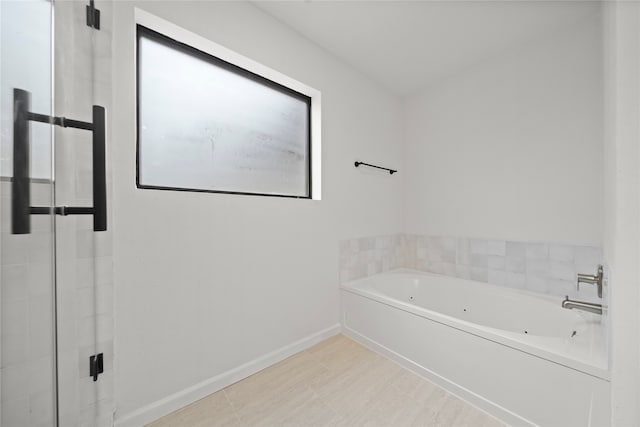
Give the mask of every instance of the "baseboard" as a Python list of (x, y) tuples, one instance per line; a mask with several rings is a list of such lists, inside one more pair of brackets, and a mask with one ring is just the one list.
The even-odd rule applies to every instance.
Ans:
[(462, 400), (495, 417), (511, 426), (526, 426), (535, 427), (536, 425), (530, 421), (516, 414), (449, 380), (426, 368), (401, 355), (357, 332), (343, 325), (342, 333), (372, 350), (381, 354), (405, 368), (431, 381)]
[(341, 332), (341, 326), (338, 324), (318, 332), (267, 354), (242, 365), (192, 386), (120, 417), (116, 416), (114, 423), (114, 427), (139, 427), (203, 398), (291, 356), (312, 346), (321, 341)]

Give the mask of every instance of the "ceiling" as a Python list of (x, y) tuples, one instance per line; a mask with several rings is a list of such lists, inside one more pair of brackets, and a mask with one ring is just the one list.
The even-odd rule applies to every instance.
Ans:
[(316, 0), (312, 1), (256, 1), (255, 5), (398, 95), (405, 95), (428, 85), (434, 81), (485, 58), (551, 32), (558, 31), (600, 10), (600, 3), (591, 1), (337, 1)]

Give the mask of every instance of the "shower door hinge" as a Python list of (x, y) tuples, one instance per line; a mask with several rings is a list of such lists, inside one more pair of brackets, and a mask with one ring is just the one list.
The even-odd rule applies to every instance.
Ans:
[(92, 376), (94, 382), (98, 380), (98, 375), (104, 373), (103, 360), (103, 352), (96, 355), (90, 356), (90, 376)]
[(90, 0), (90, 4), (86, 6), (86, 14), (87, 26), (99, 30), (100, 28), (100, 10), (96, 9), (94, 4), (94, 0)]

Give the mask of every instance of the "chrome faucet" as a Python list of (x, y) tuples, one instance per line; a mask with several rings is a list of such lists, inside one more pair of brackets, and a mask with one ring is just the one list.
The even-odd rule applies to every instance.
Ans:
[(603, 265), (598, 265), (597, 275), (577, 274), (577, 290), (579, 290), (580, 283), (584, 283), (595, 284), (597, 287), (597, 293), (599, 298), (602, 298), (603, 273)]
[(570, 300), (568, 296), (565, 296), (565, 298), (562, 302), (562, 307), (568, 309), (577, 309), (586, 311), (597, 314), (602, 314), (602, 304), (597, 304), (585, 302)]

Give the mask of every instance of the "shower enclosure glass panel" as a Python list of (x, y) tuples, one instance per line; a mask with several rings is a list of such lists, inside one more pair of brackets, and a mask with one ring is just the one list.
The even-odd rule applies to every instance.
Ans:
[[(55, 126), (55, 161), (56, 205), (78, 208), (86, 214), (56, 215), (56, 246), (58, 329), (58, 364), (59, 368), (58, 405), (61, 426), (111, 426), (113, 416), (112, 403), (113, 361), (111, 297), (111, 240), (107, 225), (106, 200), (105, 141), (109, 140), (99, 128), (106, 130), (105, 121), (110, 109), (111, 2), (54, 1), (55, 23), (55, 49), (54, 53), (55, 97), (54, 102), (56, 114), (93, 124), (93, 131)], [(104, 372), (96, 376), (91, 375), (91, 357), (102, 354)], [(87, 17), (92, 4), (100, 13), (99, 29), (89, 25)]]
[[(95, 2), (34, 0), (26, 1), (0, 0), (0, 217), (1, 221), (0, 330), (0, 427), (73, 426), (112, 426), (112, 322), (110, 302), (111, 288), (110, 238), (106, 231), (106, 109), (110, 95), (110, 53), (109, 2), (102, 3), (102, 34), (88, 18)], [(94, 362), (97, 358), (103, 361), (100, 370)], [(95, 67), (100, 54), (103, 68)]]
[[(0, 218), (1, 222), (0, 273), (0, 383), (0, 422), (2, 427), (21, 426), (51, 426), (56, 424), (56, 378), (55, 309), (54, 220), (50, 212), (54, 200), (53, 173), (53, 142), (51, 124), (34, 122), (29, 124), (30, 138), (14, 141), (14, 109), (27, 106), (14, 103), (14, 89), (21, 89), (30, 93), (23, 101), (29, 100), (28, 110), (48, 116), (52, 114), (52, 3), (44, 0), (33, 1), (0, 1)], [(26, 216), (31, 233), (13, 234), (16, 219), (12, 212), (12, 200), (29, 197), (31, 205), (44, 208), (44, 214)], [(28, 166), (22, 172), (13, 170), (15, 163)], [(18, 144), (24, 153), (14, 153), (14, 144)], [(13, 179), (15, 173), (23, 178), (17, 181)], [(25, 141), (31, 143), (25, 146), (20, 144)]]

